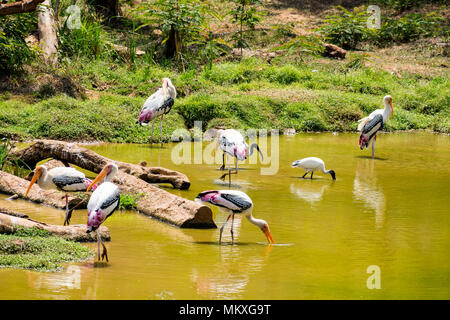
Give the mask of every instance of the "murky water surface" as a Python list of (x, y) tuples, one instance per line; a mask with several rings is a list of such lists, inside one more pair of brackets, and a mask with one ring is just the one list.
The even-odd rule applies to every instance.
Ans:
[[(450, 280), (449, 253), (450, 244), (449, 227), (450, 137), (423, 133), (381, 134), (377, 141), (377, 159), (371, 159), (369, 150), (360, 151), (357, 145), (358, 135), (322, 133), (279, 137), (279, 168), (276, 175), (261, 175), (261, 168), (269, 168), (269, 163), (241, 163), (242, 170), (233, 179), (233, 186), (247, 193), (254, 201), (254, 216), (268, 221), (276, 243), (273, 247), (266, 244), (264, 234), (245, 219), (235, 219), (235, 245), (230, 245), (229, 227), (224, 232), (225, 245), (218, 245), (219, 230), (180, 229), (131, 211), (118, 211), (104, 223), (111, 231), (112, 241), (107, 244), (110, 263), (94, 263), (94, 258), (86, 262), (66, 265), (62, 272), (49, 273), (4, 269), (0, 270), (0, 299), (381, 299), (428, 298), (449, 299)], [(162, 166), (187, 173), (192, 183), (190, 190), (181, 192), (165, 185), (167, 191), (192, 199), (199, 191), (228, 187), (218, 184), (219, 164), (173, 164), (172, 153), (177, 144), (166, 144), (164, 149), (147, 145), (106, 144), (87, 147), (107, 157), (134, 163), (144, 160), (153, 166)], [(33, 219), (56, 224), (63, 224), (64, 211), (20, 200), (14, 202), (6, 201), (7, 195), (0, 195), (0, 205), (27, 213)], [(328, 174), (316, 173), (313, 180), (299, 178), (304, 172), (290, 167), (290, 162), (308, 156), (324, 158), (327, 168), (336, 170), (337, 180), (333, 182)], [(367, 268), (372, 265), (380, 267), (380, 289), (367, 289)], [(74, 213), (72, 224), (86, 224), (86, 210)], [(214, 208), (215, 220), (220, 228), (227, 215)], [(96, 244), (85, 244), (95, 250)]]

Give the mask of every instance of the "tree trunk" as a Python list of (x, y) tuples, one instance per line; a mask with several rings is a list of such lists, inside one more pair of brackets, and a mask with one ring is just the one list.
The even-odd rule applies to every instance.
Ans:
[(49, 64), (53, 66), (57, 65), (58, 55), (58, 41), (56, 31), (56, 27), (53, 9), (51, 7), (51, 0), (44, 0), (43, 4), (38, 6), (38, 11), (37, 15), (38, 19), (38, 30), (40, 43), (40, 47), (42, 51), (44, 61)]
[(6, 15), (22, 13), (31, 12), (35, 11), (38, 4), (39, 4), (45, 1), (43, 0), (23, 0), (25, 1), (20, 1), (9, 3), (0, 3), (0, 16), (6, 16)]
[[(96, 233), (94, 232), (87, 233), (87, 225), (74, 225), (68, 226), (50, 225), (32, 220), (11, 215), (7, 213), (0, 212), (0, 233), (4, 233), (6, 234), (13, 233), (17, 227), (42, 229), (47, 231), (51, 234), (61, 237), (67, 240), (82, 242), (97, 242)], [(107, 241), (111, 240), (109, 229), (105, 226), (100, 226), (99, 230), (102, 240)]]
[(120, 170), (150, 183), (168, 183), (172, 184), (174, 188), (185, 190), (190, 187), (190, 182), (186, 175), (182, 173), (161, 167), (146, 167), (139, 165), (130, 164), (125, 162), (115, 161), (102, 156), (86, 148), (80, 147), (75, 144), (52, 140), (40, 140), (23, 149), (13, 151), (11, 155), (19, 158), (27, 164), (30, 168), (34, 168), (37, 163), (48, 158), (52, 158), (60, 160), (64, 162), (71, 163), (93, 172), (99, 173), (103, 166), (110, 162), (114, 162), (118, 166)]
[[(41, 140), (28, 147), (12, 152), (12, 156), (16, 156), (33, 168), (39, 161), (49, 158), (53, 158), (73, 164), (90, 171), (97, 173), (101, 171), (105, 164), (112, 162), (119, 166), (119, 170), (113, 180), (122, 193), (138, 194), (137, 210), (145, 214), (177, 226), (185, 228), (217, 228), (212, 218), (212, 212), (210, 208), (190, 200), (184, 199), (152, 185), (146, 182), (168, 182), (183, 188), (190, 184), (186, 176), (180, 173), (163, 168), (148, 168), (123, 162), (111, 160), (85, 148), (77, 146), (76, 144), (50, 140)], [(39, 186), (32, 186), (30, 198), (36, 195), (39, 190)], [(17, 194), (23, 197), (25, 193), (25, 188)], [(0, 184), (0, 192), (2, 187)]]

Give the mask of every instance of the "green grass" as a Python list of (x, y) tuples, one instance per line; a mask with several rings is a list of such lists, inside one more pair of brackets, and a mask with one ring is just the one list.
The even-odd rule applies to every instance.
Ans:
[(81, 261), (90, 258), (93, 254), (90, 249), (78, 243), (64, 240), (58, 237), (52, 236), (44, 230), (20, 228), (12, 235), (0, 234), (0, 268), (9, 268), (28, 269), (40, 271), (56, 271), (62, 268), (61, 263)]
[[(364, 67), (346, 70), (344, 64), (323, 65), (315, 63), (288, 64), (275, 60), (271, 64), (252, 58), (236, 62), (225, 62), (214, 65), (211, 70), (191, 70), (181, 73), (155, 65), (146, 65), (143, 60), (137, 60), (135, 69), (131, 70), (124, 65), (98, 60), (67, 66), (65, 74), (78, 80), (88, 91), (102, 88), (98, 99), (77, 100), (63, 94), (39, 99), (35, 96), (32, 104), (7, 95), (0, 102), (0, 136), (8, 136), (16, 139), (49, 138), (64, 140), (94, 140), (116, 142), (147, 143), (150, 138), (152, 128), (139, 126), (135, 123), (145, 99), (160, 86), (160, 78), (169, 76), (178, 90), (178, 96), (170, 113), (164, 117), (163, 136), (166, 141), (175, 129), (192, 128), (196, 120), (203, 121), (203, 130), (218, 125), (245, 129), (249, 128), (276, 129), (294, 128), (298, 131), (350, 131), (356, 129), (358, 119), (383, 106), (382, 99), (385, 94), (392, 94), (394, 102), (394, 119), (387, 123), (386, 130), (428, 129), (449, 134), (450, 86), (448, 77), (423, 77), (416, 74), (404, 74), (402, 78), (385, 71)], [(159, 129), (156, 125), (154, 140), (159, 140)]]

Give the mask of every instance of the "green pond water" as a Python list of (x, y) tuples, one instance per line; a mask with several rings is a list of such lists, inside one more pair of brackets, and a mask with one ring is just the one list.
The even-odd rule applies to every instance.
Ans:
[[(107, 243), (110, 263), (97, 263), (92, 259), (85, 262), (64, 265), (64, 271), (51, 273), (6, 269), (0, 269), (0, 299), (449, 299), (450, 278), (449, 253), (450, 243), (449, 224), (450, 140), (449, 136), (426, 133), (396, 133), (378, 135), (376, 159), (370, 159), (370, 150), (359, 151), (357, 134), (341, 134), (321, 133), (279, 137), (278, 142), (268, 139), (264, 163), (239, 163), (241, 171), (232, 177), (232, 188), (246, 192), (254, 202), (254, 216), (268, 221), (276, 245), (267, 245), (265, 235), (245, 219), (235, 219), (235, 245), (230, 244), (229, 224), (224, 233), (224, 244), (218, 245), (219, 229), (181, 229), (132, 211), (117, 211), (104, 224), (110, 229), (112, 241)], [(219, 164), (202, 162), (198, 155), (199, 147), (192, 147), (192, 163), (181, 163), (173, 157), (183, 145), (172, 143), (160, 150), (159, 145), (103, 144), (86, 146), (109, 158), (134, 163), (144, 160), (151, 166), (161, 166), (187, 173), (192, 187), (187, 191), (174, 190), (171, 186), (161, 186), (170, 192), (192, 200), (198, 192), (210, 189), (228, 189), (220, 180)], [(0, 195), (0, 206), (27, 213), (31, 218), (53, 224), (63, 224), (64, 211), (32, 203), (24, 200), (6, 201), (7, 195)], [(316, 173), (313, 180), (299, 178), (305, 172), (289, 167), (293, 161), (308, 156), (316, 156), (324, 159), (327, 168), (336, 171), (337, 180), (333, 182), (328, 174)], [(86, 209), (74, 212), (72, 224), (86, 224)], [(276, 166), (276, 148), (270, 151), (273, 145), (278, 146), (279, 162), (276, 174), (262, 174), (262, 169)], [(226, 218), (226, 214), (213, 207), (215, 221), (220, 228)], [(378, 275), (380, 289), (369, 289), (367, 283), (369, 277)], [(367, 273), (369, 266), (377, 266), (379, 273)], [(203, 142), (203, 149), (211, 150), (211, 142)], [(86, 244), (96, 251), (96, 243)]]

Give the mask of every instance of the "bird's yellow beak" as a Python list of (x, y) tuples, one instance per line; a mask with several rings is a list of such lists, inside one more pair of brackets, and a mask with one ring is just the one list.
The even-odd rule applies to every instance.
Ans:
[(108, 174), (107, 169), (107, 167), (104, 167), (102, 170), (92, 182), (88, 187), (86, 190), (87, 193), (96, 183), (102, 179)]
[(39, 167), (37, 167), (34, 172), (34, 174), (31, 180), (26, 192), (25, 197), (27, 197), (30, 190), (34, 183), (41, 177), (42, 173), (42, 169)]
[(270, 232), (269, 227), (267, 224), (262, 228), (261, 229), (266, 236), (267, 239), (270, 244), (273, 244), (274, 242), (274, 240)]
[(390, 118), (393, 119), (393, 104), (391, 99), (390, 103), (391, 109), (391, 114)]

